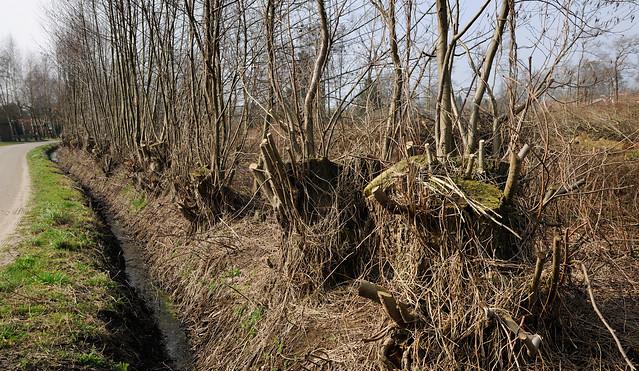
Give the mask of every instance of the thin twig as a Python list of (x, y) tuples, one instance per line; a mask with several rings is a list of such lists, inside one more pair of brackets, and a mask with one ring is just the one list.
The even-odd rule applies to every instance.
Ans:
[(626, 354), (618, 338), (615, 333), (614, 329), (610, 326), (601, 313), (596, 305), (588, 274), (585, 266), (582, 262), (581, 265), (582, 271), (584, 275), (585, 281), (592, 306), (599, 318), (608, 330), (614, 339), (618, 349), (631, 370), (637, 370), (633, 364), (629, 359)]

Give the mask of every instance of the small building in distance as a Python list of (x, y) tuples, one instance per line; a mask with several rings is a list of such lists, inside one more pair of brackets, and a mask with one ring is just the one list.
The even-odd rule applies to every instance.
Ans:
[(0, 141), (11, 141), (15, 140), (14, 137), (13, 129), (11, 123), (5, 118), (1, 116), (0, 117)]
[(18, 105), (11, 103), (4, 105), (0, 106), (0, 140), (5, 141), (15, 141), (19, 140), (19, 135), (22, 134), (17, 131), (17, 119), (22, 115), (22, 111)]
[(60, 130), (60, 126), (51, 121), (32, 118), (28, 111), (21, 109), (15, 104), (0, 106), (0, 141), (20, 141), (41, 140), (45, 138), (58, 137)]

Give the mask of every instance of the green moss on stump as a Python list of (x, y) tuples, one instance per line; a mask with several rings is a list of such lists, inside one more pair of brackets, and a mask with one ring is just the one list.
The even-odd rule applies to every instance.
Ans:
[(490, 210), (495, 210), (500, 207), (503, 196), (503, 192), (493, 184), (483, 182), (475, 180), (455, 179), (455, 182), (466, 195), (475, 202)]
[[(453, 180), (457, 186), (465, 193), (466, 197), (481, 205), (486, 209), (495, 210), (500, 207), (503, 197), (503, 193), (496, 185), (475, 180), (458, 178)], [(408, 170), (411, 165), (415, 167), (417, 171), (423, 171), (428, 165), (426, 155), (416, 155), (400, 161), (388, 168), (371, 181), (364, 189), (364, 195), (371, 198), (374, 188), (379, 187), (385, 191), (391, 187), (398, 177), (405, 176)], [(461, 197), (458, 201), (458, 206), (464, 206), (464, 201)]]

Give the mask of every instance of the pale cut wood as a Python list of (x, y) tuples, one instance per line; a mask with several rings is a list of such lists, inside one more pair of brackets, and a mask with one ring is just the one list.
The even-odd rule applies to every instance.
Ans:
[(479, 174), (483, 174), (484, 172), (484, 159), (485, 153), (484, 155), (485, 147), (485, 139), (484, 141), (483, 139), (479, 141), (478, 152), (478, 159), (477, 170)]
[(264, 195), (269, 201), (274, 209), (275, 207), (274, 193), (271, 185), (270, 179), (264, 170), (260, 168), (259, 164), (255, 163), (250, 163), (249, 167), (257, 183), (257, 185)]
[(513, 319), (511, 315), (504, 311), (496, 308), (491, 308), (485, 307), (484, 310), (487, 316), (487, 317), (495, 319), (499, 321), (515, 335), (519, 339), (523, 341), (527, 349), (528, 356), (534, 357), (538, 352), (542, 339), (540, 335), (530, 333), (521, 328), (517, 322)]
[(512, 150), (510, 151), (508, 176), (504, 190), (504, 201), (509, 202), (512, 198), (518, 184), (519, 178), (520, 173), (521, 163), (525, 158), (530, 150), (530, 146), (526, 143), (517, 154)]
[(466, 169), (464, 175), (465, 178), (470, 178), (472, 175), (475, 163), (476, 158), (476, 154), (472, 154), (468, 157), (468, 161)]

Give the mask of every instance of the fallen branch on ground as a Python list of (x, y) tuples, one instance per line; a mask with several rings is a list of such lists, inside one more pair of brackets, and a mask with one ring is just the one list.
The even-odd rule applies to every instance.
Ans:
[(406, 324), (416, 322), (417, 319), (408, 304), (403, 303), (396, 300), (393, 295), (383, 288), (368, 281), (360, 281), (358, 292), (359, 296), (367, 298), (383, 306), (389, 317), (400, 326), (405, 326)]
[(528, 356), (533, 356), (537, 354), (542, 340), (541, 336), (537, 334), (532, 334), (526, 331), (522, 328), (519, 325), (507, 312), (494, 308), (483, 307), (488, 318), (494, 318), (502, 323), (521, 340), (523, 341), (527, 349)]

